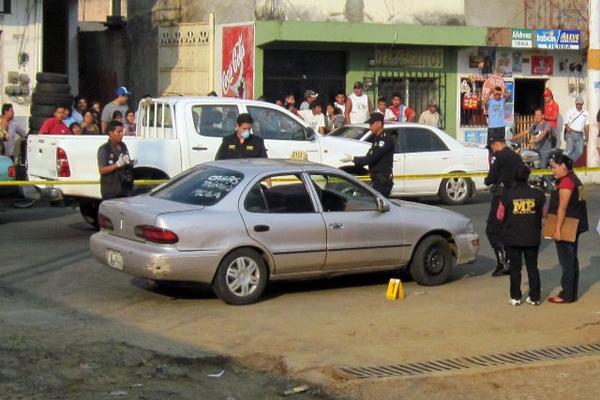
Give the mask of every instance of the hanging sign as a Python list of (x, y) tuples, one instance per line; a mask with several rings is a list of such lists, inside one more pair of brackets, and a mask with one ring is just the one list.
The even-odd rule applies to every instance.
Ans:
[(511, 47), (516, 48), (533, 48), (533, 33), (531, 29), (512, 29), (512, 36)]
[(536, 47), (543, 49), (559, 49), (578, 50), (580, 47), (580, 37), (581, 35), (579, 30), (544, 29), (538, 29), (536, 32)]
[(222, 95), (225, 97), (236, 97), (244, 99), (253, 99), (254, 63), (254, 26), (250, 24), (249, 25), (227, 26), (223, 27), (222, 52)]

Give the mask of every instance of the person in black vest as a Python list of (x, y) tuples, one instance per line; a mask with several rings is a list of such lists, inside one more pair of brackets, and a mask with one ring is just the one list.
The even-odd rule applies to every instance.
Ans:
[(542, 191), (529, 185), (528, 180), (531, 171), (528, 166), (522, 164), (517, 168), (514, 187), (505, 189), (501, 196), (497, 215), (498, 219), (503, 222), (503, 242), (510, 269), (510, 297), (509, 304), (516, 306), (521, 304), (522, 293), (520, 288), (521, 278), (522, 260), (524, 255), (529, 283), (529, 295), (526, 300), (528, 304), (539, 305), (541, 288), (539, 271), (537, 265), (542, 225), (543, 209), (546, 198)]
[[(588, 220), (584, 186), (573, 171), (573, 161), (560, 149), (552, 151), (550, 162), (553, 175), (557, 179), (556, 188), (551, 194), (548, 213), (557, 215), (556, 229), (551, 238), (555, 241), (558, 259), (562, 269), (561, 290), (559, 295), (550, 297), (547, 301), (558, 304), (569, 303), (577, 301), (578, 291), (579, 269), (578, 253), (578, 239), (580, 234), (588, 230)], [(574, 242), (564, 241), (560, 231), (566, 217), (574, 218), (578, 220), (576, 237)]]
[(265, 147), (263, 138), (253, 135), (251, 129), (254, 121), (251, 115), (247, 113), (242, 113), (237, 117), (235, 133), (231, 135), (224, 137), (216, 155), (215, 160), (246, 158), (267, 158), (267, 151)]
[(133, 167), (135, 164), (135, 160), (131, 159), (126, 144), (122, 141), (123, 137), (123, 125), (121, 122), (112, 120), (107, 125), (107, 131), (110, 139), (98, 148), (97, 157), (100, 180), (101, 196), (103, 200), (129, 196), (133, 188)]
[(516, 173), (517, 168), (523, 163), (520, 157), (511, 149), (506, 145), (503, 131), (498, 130), (491, 131), (488, 140), (488, 147), (492, 152), (491, 163), (489, 171), (484, 181), (485, 185), (489, 187), (492, 197), (491, 207), (488, 216), (486, 228), (486, 235), (494, 251), (497, 264), (491, 276), (507, 275), (510, 273), (502, 241), (502, 225), (497, 218), (497, 212), (501, 194), (503, 189), (514, 186)]

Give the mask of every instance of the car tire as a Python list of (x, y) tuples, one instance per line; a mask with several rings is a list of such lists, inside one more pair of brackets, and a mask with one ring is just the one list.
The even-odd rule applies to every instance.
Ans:
[(39, 129), (44, 122), (48, 117), (41, 117), (32, 115), (29, 120), (29, 128), (32, 130), (39, 130)]
[(60, 83), (64, 84), (68, 83), (68, 76), (64, 74), (44, 72), (40, 72), (36, 74), (36, 81), (39, 83)]
[(424, 238), (418, 245), (414, 252), (410, 266), (410, 272), (413, 278), (418, 284), (426, 286), (435, 286), (440, 285), (448, 281), (454, 260), (450, 245), (447, 239), (438, 235), (431, 235)]
[(217, 296), (227, 304), (236, 305), (244, 305), (256, 302), (262, 294), (266, 286), (268, 279), (268, 275), (267, 268), (263, 259), (255, 250), (247, 249), (237, 249), (228, 254), (221, 262), (217, 271), (213, 284), (213, 290)]
[(470, 178), (448, 178), (441, 181), (438, 194), (441, 200), (448, 205), (458, 205), (467, 203), (473, 194), (474, 184)]
[(71, 106), (73, 102), (73, 97), (70, 95), (62, 93), (55, 93), (37, 92), (32, 93), (32, 103), (35, 105), (40, 105), (55, 106), (59, 105), (66, 106)]
[(98, 230), (99, 228), (98, 219), (99, 203), (95, 202), (85, 202), (79, 204), (80, 213), (85, 221), (95, 229)]
[(42, 105), (32, 104), (30, 108), (30, 113), (32, 116), (45, 117), (52, 117), (54, 113), (55, 106), (53, 105)]
[(38, 82), (35, 87), (35, 92), (41, 92), (61, 94), (70, 95), (70, 85), (67, 83), (52, 83)]

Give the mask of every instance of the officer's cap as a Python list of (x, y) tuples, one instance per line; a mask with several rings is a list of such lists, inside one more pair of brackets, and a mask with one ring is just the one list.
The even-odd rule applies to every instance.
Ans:
[(486, 147), (487, 148), (489, 149), (494, 142), (505, 142), (505, 132), (503, 131), (493, 130), (491, 134), (491, 135), (488, 136), (488, 143)]

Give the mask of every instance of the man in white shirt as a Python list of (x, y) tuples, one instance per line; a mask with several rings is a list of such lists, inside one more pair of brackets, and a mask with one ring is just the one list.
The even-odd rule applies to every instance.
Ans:
[(325, 133), (325, 117), (322, 111), (322, 107), (317, 101), (313, 101), (310, 105), (310, 110), (300, 110), (299, 114), (304, 121), (316, 132), (323, 134)]
[(375, 110), (376, 113), (380, 113), (384, 115), (384, 120), (389, 120), (394, 119), (394, 114), (387, 107), (387, 103), (385, 98), (381, 96), (378, 100), (377, 105), (377, 110)]
[(342, 115), (345, 111), (346, 96), (343, 91), (340, 91), (336, 94), (335, 99), (334, 106), (342, 112)]
[(353, 92), (347, 99), (344, 114), (345, 121), (347, 124), (352, 123), (363, 123), (368, 120), (373, 110), (373, 106), (367, 95), (363, 93), (363, 82), (358, 81), (353, 84)]
[(577, 96), (575, 102), (575, 107), (568, 112), (565, 122), (565, 136), (566, 144), (565, 155), (575, 162), (577, 161), (583, 152), (584, 144), (584, 134), (586, 140), (589, 133), (589, 116), (587, 111), (583, 110), (584, 101), (582, 96)]
[(301, 104), (299, 110), (309, 110), (310, 106), (310, 104), (314, 102), (317, 98), (318, 97), (318, 93), (317, 93), (312, 90), (306, 90), (305, 93), (305, 99)]
[(428, 109), (423, 112), (419, 118), (419, 123), (422, 124), (439, 128), (440, 126), (440, 116), (438, 110), (437, 103), (432, 98), (428, 103)]

